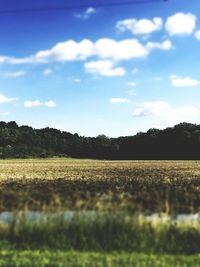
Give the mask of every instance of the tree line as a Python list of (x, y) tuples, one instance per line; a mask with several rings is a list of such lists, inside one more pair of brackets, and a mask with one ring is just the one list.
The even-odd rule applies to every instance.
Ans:
[(69, 157), (80, 158), (109, 159), (200, 159), (200, 125), (185, 123), (181, 123), (173, 127), (169, 127), (163, 130), (154, 129), (150, 129), (146, 132), (140, 132), (133, 136), (129, 136), (114, 138), (110, 138), (104, 135), (100, 135), (96, 137), (88, 137), (80, 136), (76, 133), (74, 134), (49, 127), (41, 129), (37, 129), (27, 126), (18, 126), (16, 122), (12, 121), (7, 123), (2, 121), (0, 124), (0, 158), (17, 158), (40, 157), (65, 156)]

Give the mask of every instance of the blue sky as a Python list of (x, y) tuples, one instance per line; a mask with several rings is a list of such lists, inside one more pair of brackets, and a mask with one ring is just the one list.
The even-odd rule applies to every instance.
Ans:
[[(115, 0), (95, 1), (76, 1), (76, 5), (83, 4), (88, 4), (88, 8), (76, 9), (0, 14), (0, 120), (7, 121), (15, 120), (20, 126), (25, 124), (38, 128), (49, 126), (86, 136), (96, 136), (101, 133), (111, 137), (126, 135), (130, 135), (156, 127), (161, 129), (184, 121), (194, 123), (200, 123), (200, 0), (171, 0), (164, 2), (156, 0), (149, 4), (109, 7), (92, 7), (96, 3), (118, 2)], [(34, 1), (5, 0), (0, 2), (0, 10), (21, 9), (67, 5), (74, 4), (74, 1), (54, 0), (36, 2)]]

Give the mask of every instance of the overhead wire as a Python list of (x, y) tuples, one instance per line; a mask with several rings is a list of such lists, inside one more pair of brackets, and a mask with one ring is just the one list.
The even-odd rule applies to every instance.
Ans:
[(121, 2), (123, 1), (113, 2), (115, 1), (110, 2), (85, 4), (73, 5), (52, 6), (46, 7), (27, 8), (19, 9), (9, 9), (1, 10), (0, 8), (0, 14), (15, 14), (20, 13), (35, 12), (39, 12), (58, 11), (74, 9), (81, 9), (91, 7), (95, 8), (102, 7), (109, 7), (122, 6), (135, 5), (139, 5), (153, 3), (168, 2), (168, 0), (132, 0), (128, 0)]

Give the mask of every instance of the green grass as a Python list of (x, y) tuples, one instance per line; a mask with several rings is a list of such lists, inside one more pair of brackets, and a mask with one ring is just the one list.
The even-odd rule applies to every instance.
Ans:
[(0, 267), (200, 267), (200, 255), (186, 256), (157, 255), (153, 254), (122, 253), (112, 253), (108, 254), (104, 253), (96, 253), (86, 252), (82, 253), (78, 252), (50, 251), (47, 250), (41, 251), (36, 250), (34, 251), (27, 250), (23, 251), (4, 251), (0, 251)]

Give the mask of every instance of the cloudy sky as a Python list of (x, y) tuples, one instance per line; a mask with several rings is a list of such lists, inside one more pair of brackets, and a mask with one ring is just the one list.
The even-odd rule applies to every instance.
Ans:
[(102, 133), (111, 136), (129, 135), (155, 127), (161, 129), (184, 121), (200, 124), (200, 0), (171, 0), (167, 2), (154, 0), (147, 4), (105, 7), (97, 7), (97, 3), (124, 2), (120, 0), (114, 0), (76, 1), (76, 5), (88, 5), (88, 7), (77, 9), (50, 10), (33, 12), (6, 13), (1, 11), (58, 6), (74, 4), (74, 1), (58, 0), (44, 0), (37, 3), (32, 0), (1, 0), (0, 7), (0, 120), (9, 121), (14, 120), (20, 125), (26, 124), (38, 128), (49, 126), (86, 136), (95, 136)]

